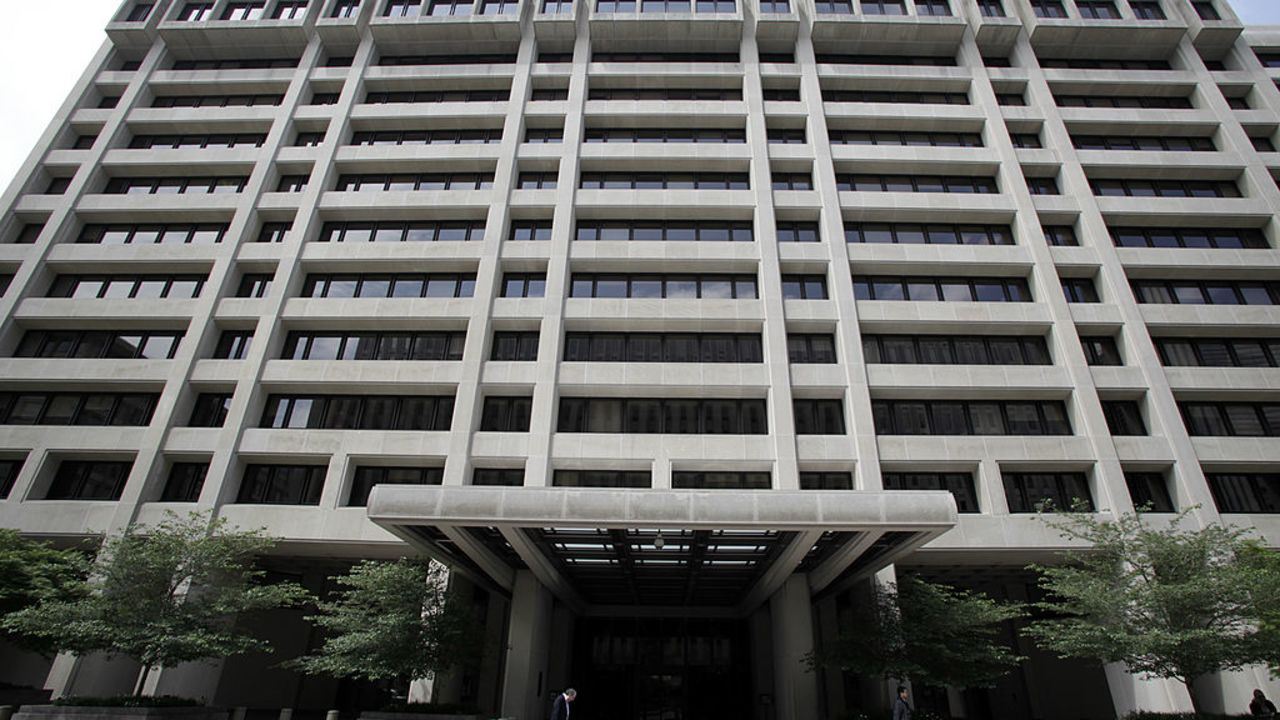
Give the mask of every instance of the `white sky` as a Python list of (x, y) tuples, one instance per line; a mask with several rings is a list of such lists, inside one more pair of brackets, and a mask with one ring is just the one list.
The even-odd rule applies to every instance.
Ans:
[[(0, 79), (0, 187), (5, 189), (106, 37), (102, 31), (119, 4), (116, 0), (45, 0), (41, 3), (0, 1), (6, 6), (0, 29)], [(1229, 0), (1245, 22), (1256, 24), (1271, 23), (1280, 24), (1280, 0)]]

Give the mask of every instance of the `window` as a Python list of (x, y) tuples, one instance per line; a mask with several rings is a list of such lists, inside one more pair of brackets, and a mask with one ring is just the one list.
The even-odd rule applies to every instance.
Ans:
[(980, 511), (973, 475), (965, 472), (884, 472), (881, 477), (884, 490), (949, 491), (955, 497), (958, 513), (976, 513)]
[(1238, 305), (1280, 305), (1280, 283), (1248, 282), (1201, 282), (1186, 280), (1165, 281), (1161, 280), (1130, 280), (1131, 285), (1139, 304)]
[(186, 60), (180, 59), (175, 61), (172, 69), (176, 71), (238, 70), (289, 69), (297, 67), (299, 58), (232, 58), (213, 60)]
[(793, 403), (796, 433), (800, 435), (845, 435), (845, 425), (843, 407), (841, 400), (811, 399), (795, 399)]
[(78, 150), (84, 150), (91, 149), (96, 142), (98, 135), (78, 135), (75, 139), (73, 146), (73, 149)]
[(309, 179), (308, 175), (297, 174), (299, 175), (287, 175), (281, 176), (275, 191), (278, 192), (295, 193), (304, 191), (307, 185)]
[(1156, 472), (1137, 472), (1125, 471), (1124, 476), (1129, 493), (1134, 506), (1141, 511), (1163, 513), (1172, 513), (1176, 511), (1164, 473)]
[(133, 461), (66, 461), (60, 462), (44, 499), (56, 500), (116, 501), (120, 499), (127, 479), (132, 469)]
[(1088, 278), (1060, 278), (1065, 297), (1068, 303), (1096, 303), (1101, 302), (1092, 280)]
[(824, 472), (816, 471), (800, 471), (799, 476), (799, 485), (801, 490), (853, 490), (853, 478), (851, 472), (829, 471)]
[(548, 220), (527, 220), (523, 221), (512, 220), (508, 241), (550, 241), (552, 232), (552, 222)]
[(1190, 435), (1200, 437), (1210, 436), (1229, 437), (1280, 437), (1280, 403), (1232, 403), (1180, 402), (1179, 406)]
[(153, 393), (77, 393), (13, 392), (0, 394), (0, 424), (19, 425), (94, 426), (143, 427), (149, 425), (158, 395)]
[(197, 397), (192, 414), (187, 426), (199, 428), (214, 428), (223, 426), (232, 401), (232, 395), (228, 393), (209, 394), (203, 393)]
[(1226, 249), (1267, 249), (1271, 247), (1261, 230), (1229, 228), (1218, 229), (1206, 228), (1168, 228), (1144, 226), (1140, 227), (1109, 227), (1112, 240), (1117, 247), (1207, 248)]
[(581, 175), (580, 187), (584, 189), (631, 189), (635, 190), (658, 189), (688, 190), (699, 189), (722, 190), (749, 189), (748, 177), (747, 173), (592, 173), (588, 172)]
[(862, 336), (865, 362), (873, 364), (998, 365), (1050, 365), (1051, 360), (1044, 338), (1039, 336), (997, 336), (897, 335), (866, 334)]
[(114, 299), (192, 299), (199, 296), (206, 277), (198, 275), (122, 275), (100, 276), (78, 275), (59, 275), (55, 279), (47, 297), (56, 298), (85, 299), (91, 298)]
[(287, 237), (292, 228), (292, 222), (269, 222), (263, 224), (258, 235), (256, 242), (263, 243), (282, 243)]
[(357, 16), (360, 5), (360, 0), (335, 0), (331, 16), (333, 18), (352, 18)]
[(763, 363), (762, 345), (758, 335), (719, 333), (696, 334), (690, 333), (569, 333), (566, 338), (565, 362), (645, 362), (698, 363)]
[(982, 16), (987, 17), (1007, 17), (1002, 5), (1001, 0), (978, 0), (978, 6)]
[(698, 242), (753, 242), (752, 224), (748, 222), (716, 221), (623, 221), (581, 221), (574, 232), (576, 241)]
[(262, 18), (265, 11), (265, 0), (259, 0), (255, 2), (229, 2), (226, 6), (222, 14), (221, 19), (225, 21), (235, 21), (256, 20)]
[(273, 275), (269, 274), (246, 273), (242, 277), (236, 293), (236, 297), (241, 298), (261, 298), (266, 297), (270, 290)]
[(1091, 179), (1090, 183), (1096, 196), (1117, 196), (1151, 198), (1238, 198), (1242, 195), (1234, 181), (1174, 180), (1121, 179)]
[(647, 274), (639, 275), (591, 274), (574, 273), (571, 278), (570, 297), (579, 298), (604, 298), (731, 299), (758, 299), (758, 290), (755, 276), (740, 274), (669, 274), (665, 275)]
[(771, 144), (805, 144), (805, 130), (802, 128), (767, 128), (767, 142)]
[(746, 142), (745, 130), (738, 128), (720, 128), (702, 129), (680, 128), (665, 129), (657, 128), (588, 128), (585, 132), (584, 143), (692, 143), (733, 144)]
[(427, 361), (461, 361), (465, 340), (465, 332), (308, 332), (296, 331), (289, 334), (284, 345), (281, 357), (287, 360), (311, 360), (332, 361), (365, 360), (388, 361), (404, 360)]
[(1207, 136), (1098, 135), (1072, 135), (1073, 144), (1077, 149), (1086, 150), (1157, 151), (1198, 152), (1211, 152), (1217, 150), (1211, 138)]
[(1016, 473), (1004, 472), (1002, 476), (1010, 513), (1035, 513), (1042, 507), (1051, 510), (1065, 511), (1076, 509), (1079, 505), (1084, 511), (1092, 512), (1094, 507), (1087, 479), (1083, 473)]
[(672, 488), (677, 489), (716, 489), (739, 490), (766, 490), (772, 487), (770, 472), (700, 471), (672, 471)]
[(529, 432), (532, 397), (485, 397), (481, 418), (480, 431), (499, 432)]
[(1228, 105), (1231, 109), (1242, 110), (1246, 110), (1252, 108), (1246, 96), (1225, 96)]
[(1167, 71), (1173, 69), (1167, 60), (1105, 60), (1089, 58), (1040, 58), (1040, 65), (1047, 69), (1121, 70), (1158, 71)]
[(1104, 400), (1101, 405), (1111, 434), (1117, 436), (1147, 436), (1148, 432), (1137, 401), (1110, 401)]
[(783, 299), (804, 300), (828, 299), (828, 294), (825, 275), (787, 275), (783, 274), (782, 280)]
[(125, 19), (126, 22), (143, 22), (148, 18), (154, 7), (154, 3), (147, 3), (136, 3), (131, 9)]
[(318, 505), (323, 488), (327, 467), (322, 465), (299, 465), (251, 464), (246, 468), (236, 502), (242, 504), (289, 505)]
[(586, 398), (564, 397), (560, 400), (558, 432), (574, 433), (681, 434), (726, 434), (767, 435), (766, 402), (762, 399), (688, 399)]
[[(474, 7), (475, 4), (473, 0), (429, 0), (428, 7), (428, 15), (435, 16), (469, 16), (475, 14)], [(418, 14), (418, 9), (414, 8), (412, 14)]]
[(511, 54), (468, 54), (456, 53), (447, 55), (382, 55), (376, 63), (380, 66), (409, 66), (432, 65), (474, 65), (515, 64), (517, 55)]
[[(966, 92), (929, 92), (831, 89), (823, 87), (822, 96), (825, 102), (915, 104), (932, 104), (969, 105), (969, 98)], [(915, 136), (918, 141), (919, 136), (931, 137), (938, 134), (911, 132), (904, 133), (889, 131), (868, 131), (868, 134), (878, 140), (875, 144), (894, 144), (892, 139)], [(842, 142), (835, 138), (847, 133), (829, 130), (832, 142)], [(895, 144), (921, 144), (917, 142), (908, 142), (902, 141)], [(860, 138), (856, 130), (847, 134)], [(981, 146), (980, 138), (975, 134), (971, 137), (978, 137), (978, 145), (973, 146)], [(886, 142), (879, 142), (879, 138), (884, 138)]]
[(171, 464), (160, 500), (164, 502), (176, 502), (193, 503), (198, 501), (205, 480), (209, 469), (209, 462), (176, 462)]
[(1055, 95), (1055, 102), (1062, 107), (1104, 108), (1125, 109), (1192, 109), (1192, 104), (1187, 96), (1153, 96), (1147, 97), (1122, 95), (1104, 96)]
[(996, 179), (970, 176), (935, 176), (844, 174), (837, 174), (838, 190), (848, 192), (892, 192), (990, 194), (998, 192)]
[(918, 15), (925, 16), (951, 16), (951, 11), (947, 0), (915, 0), (915, 6)]
[(563, 128), (527, 128), (524, 142), (534, 144), (549, 144), (562, 142), (563, 138)]
[(845, 240), (851, 243), (885, 244), (992, 245), (1014, 245), (1014, 240), (1011, 227), (1002, 225), (972, 225), (881, 223), (847, 223), (845, 227)]
[(1154, 338), (1163, 365), (1177, 367), (1280, 367), (1280, 338)]
[(568, 96), (568, 87), (534, 87), (530, 94), (530, 102), (560, 101), (567, 100)]
[(488, 144), (500, 142), (502, 134), (501, 128), (482, 128), (480, 129), (442, 129), (427, 131), (360, 131), (353, 134), (352, 145), (361, 146), (430, 145), (435, 144)]
[(167, 96), (158, 96), (153, 100), (152, 107), (157, 108), (182, 108), (279, 106), (283, 99), (283, 95), (261, 94), (253, 95)]
[(1135, 17), (1140, 20), (1165, 20), (1167, 18), (1158, 0), (1130, 0), (1129, 4), (1134, 13)]
[(1052, 246), (1079, 246), (1079, 241), (1073, 225), (1047, 225), (1041, 227), (1047, 242)]
[(877, 435), (1004, 435), (1059, 436), (1072, 434), (1064, 403), (1057, 401), (1020, 401), (1014, 402), (873, 400), (872, 406)]
[(529, 362), (537, 360), (539, 344), (539, 335), (538, 331), (526, 332), (507, 331), (494, 333), (491, 357), (491, 361), (524, 361)]
[(476, 468), (473, 472), (472, 485), (479, 486), (522, 486), (524, 482), (524, 468)]
[(302, 296), (316, 298), (468, 298), (474, 296), (475, 274), (309, 274), (304, 284)]
[(1031, 302), (1032, 298), (1026, 280), (1021, 278), (975, 277), (940, 278), (917, 276), (854, 276), (855, 300), (888, 300), (962, 302)]
[(228, 224), (207, 224), (103, 225), (91, 224), (85, 226), (75, 242), (79, 244), (123, 245), (128, 244), (173, 244), (211, 245), (222, 242), (228, 229)]
[(1031, 194), (1040, 196), (1047, 195), (1057, 195), (1061, 194), (1055, 177), (1027, 177), (1026, 180), (1028, 189)]
[(362, 466), (355, 469), (347, 506), (362, 507), (367, 505), (369, 496), (374, 486), (379, 485), (441, 485), (443, 477), (443, 468), (435, 467), (372, 467)]
[(272, 19), (301, 19), (305, 17), (308, 0), (280, 0), (272, 14)]
[(243, 191), (247, 178), (241, 177), (204, 177), (194, 178), (172, 177), (149, 178), (141, 177), (119, 177), (110, 179), (105, 190), (105, 194), (148, 195), (200, 194), (235, 194)]
[(772, 190), (813, 190), (812, 175), (806, 172), (800, 173), (791, 173), (771, 172)]
[(318, 239), (319, 242), (352, 243), (383, 242), (462, 242), (483, 240), (485, 225), (484, 220), (468, 221), (464, 220), (439, 222), (364, 222), (326, 223)]
[[(412, 17), (419, 16), (421, 11), (422, 0), (388, 0), (382, 16), (387, 17)], [(433, 2), (433, 6), (437, 3)]]
[(1114, 338), (1110, 336), (1081, 336), (1080, 341), (1089, 366), (1122, 366), (1123, 362), (1118, 348)]
[(14, 277), (14, 275), (10, 273), (0, 273), (0, 296), (2, 296), (6, 293), (10, 286)]
[(1010, 137), (1015, 148), (1022, 149), (1040, 149), (1043, 147), (1039, 133), (1011, 133)]
[(14, 244), (34, 244), (37, 240), (44, 229), (46, 223), (32, 223), (28, 224), (24, 223), (13, 241)]
[(18, 477), (25, 462), (25, 459), (0, 459), (0, 500), (8, 498), (16, 484)]
[(606, 470), (554, 470), (552, 485), (556, 487), (628, 488), (648, 488), (652, 486), (651, 473), (646, 471)]
[(1003, 92), (996, 94), (997, 103), (1001, 106), (1018, 107), (1026, 106), (1025, 96), (1020, 92)]
[(1093, 19), (1120, 19), (1120, 12), (1111, 0), (1076, 0), (1076, 6), (1082, 18)]
[(450, 428), (454, 403), (453, 396), (343, 396), (335, 395), (299, 396), (273, 395), (268, 398), (261, 423), (261, 428), (274, 429), (388, 430), (446, 431)]
[(253, 337), (253, 331), (237, 331), (230, 330), (222, 332), (214, 352), (214, 359), (221, 359), (238, 360), (243, 359), (247, 356)]
[(834, 334), (806, 334), (788, 333), (787, 342), (789, 361), (794, 364), (833, 364), (837, 362)]
[(438, 90), (368, 91), (363, 102), (370, 104), (411, 104), (434, 103), (479, 102), (506, 102), (509, 98), (509, 90), (505, 88), (485, 90)]
[(517, 189), (556, 189), (558, 180), (558, 172), (523, 172), (518, 176), (517, 185)]
[(177, 19), (181, 21), (187, 21), (191, 22), (207, 20), (211, 18), (214, 4), (213, 2), (188, 2), (179, 13)]
[(31, 330), (25, 333), (14, 356), (24, 358), (136, 359), (172, 359), (184, 334), (182, 331), (108, 331), (64, 330)]
[(778, 242), (820, 242), (818, 222), (778, 222), (776, 228), (776, 235)]
[(545, 274), (523, 273), (506, 273), (503, 277), (503, 281), (501, 289), (501, 297), (508, 298), (539, 298), (545, 296), (546, 284)]
[(1218, 21), (1222, 19), (1216, 8), (1211, 0), (1192, 0), (1191, 5), (1201, 20), (1208, 21)]
[(849, 15), (853, 14), (853, 9), (852, 0), (815, 0), (815, 9), (818, 14), (840, 14)]
[(50, 180), (43, 194), (48, 195), (62, 195), (69, 189), (72, 177), (55, 177)]
[(1228, 514), (1244, 513), (1267, 514), (1280, 514), (1280, 474), (1272, 473), (1207, 473), (1206, 477), (1216, 505), (1221, 513)]
[(861, 0), (861, 6), (864, 15), (907, 15), (904, 0)]
[(1067, 18), (1067, 13), (1060, 0), (1029, 0), (1035, 14), (1038, 18)]
[(761, 0), (759, 7), (759, 12), (763, 14), (789, 14), (791, 9), (789, 0)]
[(572, 14), (573, 0), (543, 0), (542, 9), (542, 13), (547, 14)]

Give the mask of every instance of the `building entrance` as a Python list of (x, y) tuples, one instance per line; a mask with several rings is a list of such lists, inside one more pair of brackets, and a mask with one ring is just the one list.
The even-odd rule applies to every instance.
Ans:
[(581, 693), (573, 709), (575, 716), (588, 720), (717, 720), (749, 717), (754, 693), (751, 678), (751, 649), (745, 620), (690, 618), (610, 618), (590, 617), (577, 620), (571, 677)]

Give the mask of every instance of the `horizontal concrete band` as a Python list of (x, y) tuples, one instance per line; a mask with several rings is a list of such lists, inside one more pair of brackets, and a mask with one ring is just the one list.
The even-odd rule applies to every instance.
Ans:
[(868, 530), (940, 533), (955, 525), (959, 517), (953, 495), (945, 491), (727, 491), (502, 487), (460, 487), (379, 485), (374, 488), (368, 504), (368, 518), (385, 527), (409, 525), (567, 527), (619, 527), (737, 529), (863, 531)]

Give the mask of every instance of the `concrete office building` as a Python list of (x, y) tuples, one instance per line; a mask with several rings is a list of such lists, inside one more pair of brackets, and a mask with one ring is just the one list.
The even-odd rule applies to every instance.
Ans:
[[(203, 509), (283, 538), (266, 566), (323, 590), (323, 578), (358, 560), (423, 552), (446, 562), (485, 614), (493, 647), (482, 665), (435, 680), (434, 695), (523, 720), (541, 718), (556, 688), (580, 686), (580, 717), (805, 720), (876, 705), (884, 684), (802, 666), (803, 656), (844, 629), (873, 577), (912, 573), (1022, 599), (1033, 583), (1022, 568), (1063, 545), (1032, 511), (1039, 500), (1084, 500), (1102, 514), (1195, 507), (1194, 522), (1242, 522), (1280, 544), (1280, 271), (1277, 224), (1280, 31), (1245, 29), (1221, 0), (128, 0), (107, 29), (109, 39), (7, 194), (0, 236), (0, 526), (59, 540), (102, 535), (170, 512)], [(973, 717), (1075, 719), (1190, 706), (1181, 687), (1051, 657), (1016, 640), (1031, 660), (997, 688), (942, 697)], [(280, 654), (163, 670), (148, 690), (261, 709), (358, 708), (367, 687), (300, 676), (276, 664), (317, 641), (298, 611), (258, 621)], [(0, 680), (86, 695), (127, 692), (137, 673), (125, 659), (59, 657), (55, 662), (0, 650)], [(1240, 713), (1262, 670), (1211, 679), (1211, 705)]]

